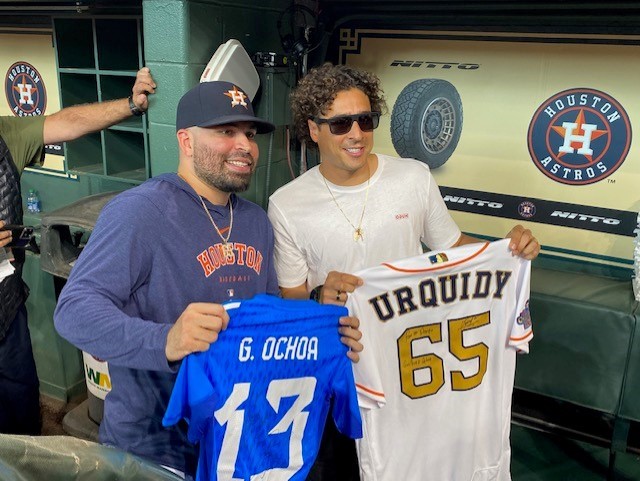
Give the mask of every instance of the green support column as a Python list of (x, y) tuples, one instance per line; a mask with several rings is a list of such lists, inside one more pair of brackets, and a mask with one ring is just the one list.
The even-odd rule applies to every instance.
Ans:
[(146, 65), (150, 68), (158, 86), (157, 94), (151, 97), (151, 105), (149, 110), (151, 171), (153, 175), (177, 170), (178, 151), (175, 134), (175, 117), (176, 107), (181, 95), (197, 83), (206, 63), (217, 47), (222, 42), (221, 11), (219, 6), (180, 0), (147, 0), (143, 2), (144, 40)]
[[(281, 12), (292, 3), (288, 0), (266, 0), (259, 3), (247, 0), (233, 1), (143, 0), (144, 41), (146, 64), (150, 68), (158, 86), (157, 94), (151, 97), (151, 104), (149, 112), (150, 158), (152, 175), (175, 171), (177, 166), (178, 152), (175, 134), (175, 117), (176, 107), (181, 95), (197, 83), (204, 68), (220, 44), (232, 38), (239, 40), (250, 55), (258, 51), (282, 53), (277, 27)], [(276, 123), (278, 129), (272, 138), (262, 136), (258, 139), (261, 154), (258, 169), (246, 198), (266, 207), (267, 194), (290, 179), (286, 162), (284, 124), (288, 123), (288, 94), (294, 78), (286, 72), (272, 72), (261, 72), (262, 91), (258, 102), (253, 102), (258, 114)], [(269, 169), (267, 163), (269, 159), (276, 164)]]

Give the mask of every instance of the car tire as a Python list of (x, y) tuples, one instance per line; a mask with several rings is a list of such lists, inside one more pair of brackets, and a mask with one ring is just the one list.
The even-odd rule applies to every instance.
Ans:
[(410, 83), (402, 90), (393, 107), (391, 118), (391, 138), (397, 153), (402, 157), (415, 158), (425, 163), (434, 169), (443, 165), (453, 153), (458, 143), (461, 134), (463, 121), (462, 101), (455, 87), (447, 81), (440, 79), (419, 79)]

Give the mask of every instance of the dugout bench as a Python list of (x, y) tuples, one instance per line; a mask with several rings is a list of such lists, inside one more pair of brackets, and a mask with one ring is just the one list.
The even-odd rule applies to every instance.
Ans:
[(608, 447), (610, 451), (608, 479), (615, 479), (615, 453), (630, 451), (640, 452), (640, 442), (630, 443), (630, 428), (640, 421), (640, 338), (636, 334), (639, 312), (630, 281), (581, 272), (539, 267), (535, 262), (532, 270), (530, 303), (534, 334), (528, 355), (518, 356), (514, 390), (513, 417), (514, 422), (550, 432), (554, 432)]

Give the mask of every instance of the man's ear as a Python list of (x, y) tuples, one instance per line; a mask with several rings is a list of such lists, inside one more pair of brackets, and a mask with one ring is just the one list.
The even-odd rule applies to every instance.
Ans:
[(193, 132), (187, 129), (179, 129), (176, 134), (180, 151), (184, 154), (189, 157), (193, 156), (193, 144), (194, 146)]
[(309, 119), (307, 121), (308, 123), (308, 127), (311, 139), (316, 143), (318, 143), (319, 130), (319, 126), (313, 120)]

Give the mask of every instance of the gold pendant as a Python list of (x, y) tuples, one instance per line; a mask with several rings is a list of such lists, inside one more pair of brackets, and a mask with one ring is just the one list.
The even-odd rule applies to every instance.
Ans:
[(354, 241), (364, 240), (364, 237), (362, 228), (359, 227), (355, 230), (354, 235)]
[(231, 245), (227, 243), (223, 243), (222, 246), (223, 256), (224, 254), (225, 258), (232, 258), (233, 256), (233, 249)]

